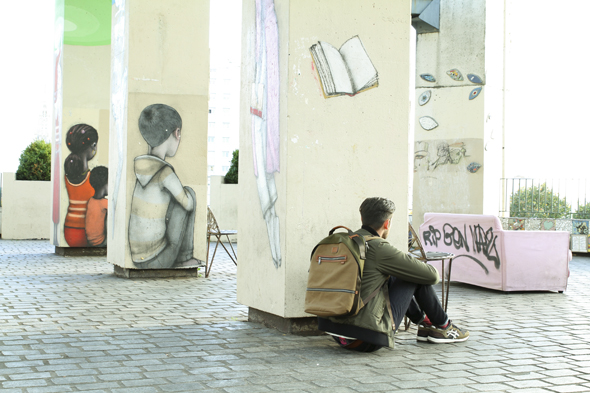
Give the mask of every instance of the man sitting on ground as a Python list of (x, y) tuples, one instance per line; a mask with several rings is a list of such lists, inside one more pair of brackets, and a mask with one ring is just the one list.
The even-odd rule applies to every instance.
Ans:
[(399, 250), (386, 241), (395, 207), (392, 201), (384, 198), (375, 197), (365, 199), (360, 207), (362, 228), (356, 232), (364, 237), (377, 236), (381, 238), (369, 240), (363, 274), (361, 288), (361, 298), (365, 298), (381, 286), (381, 291), (363, 307), (356, 316), (325, 318), (319, 318), (319, 329), (330, 333), (342, 347), (358, 351), (373, 351), (385, 346), (393, 348), (395, 334), (405, 315), (418, 326), (417, 340), (438, 343), (463, 342), (469, 338), (469, 332), (454, 325), (447, 316), (432, 286), (439, 282), (439, 274), (435, 268)]

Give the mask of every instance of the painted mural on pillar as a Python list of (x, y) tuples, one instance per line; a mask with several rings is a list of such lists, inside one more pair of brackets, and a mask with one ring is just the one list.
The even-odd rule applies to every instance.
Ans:
[(278, 25), (273, 0), (256, 0), (256, 32), (255, 63), (255, 79), (252, 89), (252, 102), (250, 111), (252, 115), (252, 134), (254, 169), (262, 212), (266, 224), (273, 263), (276, 268), (281, 267), (281, 260), (279, 220), (275, 210), (275, 205), (278, 198), (274, 173), (280, 171), (280, 164), (279, 149), (280, 145), (279, 114), (279, 85), (280, 81), (279, 68), (279, 48)]
[(139, 131), (148, 145), (148, 154), (137, 156), (134, 160), (134, 170), (136, 182), (132, 197), (128, 233), (128, 237), (132, 260), (137, 268), (146, 269), (161, 269), (204, 266), (204, 262), (194, 258), (194, 228), (196, 205), (196, 195), (192, 188), (183, 186), (172, 165), (166, 162), (166, 157), (175, 157), (181, 141), (182, 121), (180, 114), (172, 107), (162, 104), (152, 104), (143, 109), (138, 120)]
[(348, 40), (338, 49), (326, 42), (320, 41), (309, 48), (321, 82), (322, 91), (325, 98), (334, 97), (344, 95), (352, 96), (378, 86), (378, 73), (370, 59), (359, 37), (355, 36)]
[(87, 124), (76, 124), (67, 131), (65, 140), (67, 148), (71, 151), (64, 161), (64, 181), (69, 200), (68, 210), (64, 223), (64, 236), (67, 243), (70, 247), (100, 247), (106, 245), (106, 226), (108, 171), (106, 167), (97, 167), (90, 171), (88, 162), (96, 156), (98, 145), (98, 133), (95, 128)]
[(425, 171), (436, 171), (440, 166), (465, 164), (465, 169), (470, 173), (475, 173), (481, 168), (481, 164), (473, 162), (467, 163), (466, 158), (470, 157), (467, 153), (467, 146), (465, 142), (461, 141), (428, 141), (415, 141), (414, 164), (414, 172)]

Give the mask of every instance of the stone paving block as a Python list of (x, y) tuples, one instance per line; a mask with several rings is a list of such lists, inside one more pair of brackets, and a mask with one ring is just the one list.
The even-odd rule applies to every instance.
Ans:
[[(339, 348), (326, 336), (310, 337), (288, 336), (246, 321), (248, 309), (235, 301), (235, 267), (231, 261), (216, 260), (216, 272), (208, 279), (123, 280), (112, 276), (113, 267), (102, 257), (63, 258), (52, 254), (53, 248), (45, 242), (0, 240), (0, 284), (11, 296), (0, 295), (0, 344), (11, 353), (0, 352), (0, 363), (41, 361), (41, 365), (9, 368), (0, 364), (0, 384), (3, 393), (9, 389), (24, 393), (36, 388), (50, 390), (56, 387), (88, 391), (162, 391), (200, 386), (201, 391), (282, 391), (339, 392), (377, 391), (389, 386), (406, 391), (452, 392), (479, 391), (557, 392), (575, 389), (589, 392), (590, 358), (590, 324), (587, 299), (590, 294), (590, 257), (576, 257), (570, 264), (571, 274), (567, 293), (502, 293), (457, 283), (451, 287), (449, 316), (472, 332), (468, 342), (443, 346), (417, 343), (415, 327), (396, 336), (396, 350), (381, 350), (371, 354), (349, 352)], [(54, 378), (95, 377), (97, 382), (54, 386)], [(33, 376), (51, 373), (41, 386), (3, 386), (8, 382), (38, 381)], [(117, 374), (133, 375), (133, 379), (103, 380)], [(10, 379), (11, 374), (29, 376), (33, 379), (17, 381)], [(510, 385), (510, 383), (542, 382), (547, 386)], [(327, 376), (350, 382), (341, 387)], [(33, 272), (25, 277), (14, 272)], [(206, 383), (219, 383), (219, 387), (211, 387)], [(420, 382), (425, 386), (410, 386)]]

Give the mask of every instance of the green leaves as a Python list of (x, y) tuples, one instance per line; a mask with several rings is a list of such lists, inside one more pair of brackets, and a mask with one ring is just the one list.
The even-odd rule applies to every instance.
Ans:
[(239, 157), (239, 149), (238, 151), (237, 149), (233, 151), (232, 156), (231, 165), (226, 175), (225, 174), (224, 180), (225, 184), (237, 184), (238, 182)]
[(510, 202), (510, 217), (529, 218), (570, 218), (571, 210), (571, 204), (568, 204), (565, 197), (560, 197), (558, 193), (554, 193), (552, 188), (548, 188), (545, 183), (538, 186), (533, 185), (527, 188), (518, 190), (511, 195)]
[(51, 178), (51, 144), (41, 140), (35, 140), (21, 154), (19, 161), (19, 166), (16, 173), (16, 180), (28, 180), (49, 181)]

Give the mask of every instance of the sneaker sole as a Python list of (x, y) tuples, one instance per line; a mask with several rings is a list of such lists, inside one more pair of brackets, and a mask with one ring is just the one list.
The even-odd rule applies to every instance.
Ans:
[(416, 336), (416, 340), (422, 342), (428, 342), (428, 336)]
[(438, 338), (429, 336), (427, 339), (427, 341), (435, 343), (453, 343), (462, 342), (466, 341), (469, 337), (469, 336), (463, 338), (457, 339)]

